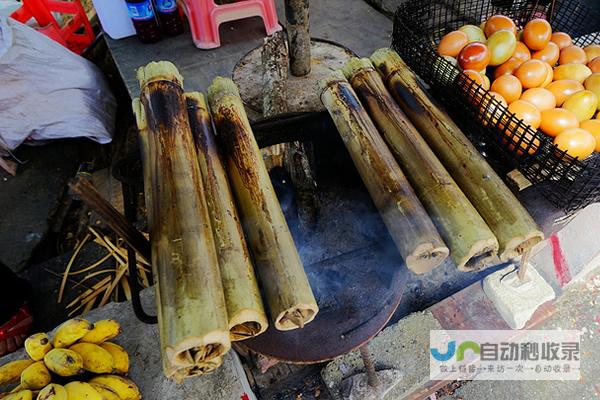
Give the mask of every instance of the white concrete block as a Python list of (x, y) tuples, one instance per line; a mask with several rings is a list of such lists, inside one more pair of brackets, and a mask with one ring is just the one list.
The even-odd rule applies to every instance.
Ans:
[(520, 280), (513, 265), (498, 271), (486, 277), (483, 282), (483, 289), (486, 294), (497, 310), (507, 323), (513, 329), (522, 329), (540, 305), (555, 298), (555, 293), (551, 286), (546, 282), (532, 266), (529, 264), (523, 281)]

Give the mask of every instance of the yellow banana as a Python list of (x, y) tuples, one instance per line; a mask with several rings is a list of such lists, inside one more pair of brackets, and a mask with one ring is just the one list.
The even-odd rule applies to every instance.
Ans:
[(37, 400), (68, 400), (67, 390), (61, 385), (52, 383), (43, 388), (37, 396)]
[(49, 338), (47, 334), (43, 333), (38, 333), (31, 336), (25, 340), (24, 346), (28, 355), (32, 360), (37, 361), (41, 361), (44, 357), (46, 353), (52, 349), (52, 345)]
[(117, 393), (107, 386), (102, 384), (95, 383), (91, 383), (92, 387), (102, 396), (103, 400), (121, 400)]
[(65, 348), (70, 346), (79, 340), (95, 327), (87, 320), (80, 318), (74, 318), (65, 322), (58, 327), (54, 335), (53, 344), (55, 348)]
[(37, 390), (43, 388), (47, 385), (51, 383), (51, 376), (43, 361), (38, 361), (33, 364), (24, 370), (21, 375), (21, 386), (25, 389)]
[(137, 400), (141, 399), (141, 394), (138, 387), (134, 382), (127, 378), (121, 376), (115, 375), (101, 375), (90, 379), (89, 383), (93, 383), (102, 384), (109, 387), (111, 389), (118, 395), (121, 400)]
[(20, 379), (21, 373), (35, 361), (31, 360), (16, 360), (3, 365), (0, 368), (0, 386), (12, 383), (18, 382)]
[(89, 384), (84, 382), (75, 381), (67, 384), (65, 386), (69, 400), (103, 400), (101, 395)]
[(98, 345), (91, 343), (76, 343), (69, 348), (81, 355), (83, 359), (83, 368), (87, 371), (98, 374), (107, 373), (112, 373), (116, 367), (111, 353)]
[(51, 372), (64, 377), (72, 376), (83, 373), (83, 357), (76, 352), (68, 349), (53, 349), (45, 355), (44, 360), (45, 365)]
[(3, 400), (32, 400), (33, 398), (33, 394), (31, 390), (23, 390), (15, 393), (11, 393), (6, 396), (1, 399)]
[(110, 342), (105, 342), (99, 345), (109, 352), (113, 358), (114, 362), (114, 369), (117, 374), (127, 374), (129, 369), (129, 357), (127, 352), (120, 346), (114, 343)]
[(110, 319), (104, 319), (106, 320), (101, 320), (94, 323), (94, 328), (81, 338), (80, 341), (90, 343), (99, 344), (115, 337), (121, 333), (121, 329), (120, 325), (117, 321)]

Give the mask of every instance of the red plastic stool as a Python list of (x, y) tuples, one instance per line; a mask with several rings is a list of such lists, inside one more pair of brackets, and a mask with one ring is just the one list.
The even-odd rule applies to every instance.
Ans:
[(197, 48), (208, 49), (220, 47), (219, 27), (221, 23), (237, 20), (245, 18), (258, 16), (262, 18), (264, 23), (267, 35), (271, 35), (276, 32), (282, 29), (278, 21), (274, 0), (242, 0), (232, 3), (220, 5), (215, 3), (214, 0), (183, 0), (184, 10), (188, 18), (194, 42)]
[[(95, 35), (85, 12), (79, 0), (64, 1), (54, 0), (22, 0), (23, 6), (12, 13), (11, 17), (24, 24), (34, 17), (40, 27), (38, 30), (42, 33), (65, 46), (74, 52), (80, 54), (94, 41)], [(61, 27), (52, 14), (52, 12), (66, 14), (71, 18), (64, 27)]]

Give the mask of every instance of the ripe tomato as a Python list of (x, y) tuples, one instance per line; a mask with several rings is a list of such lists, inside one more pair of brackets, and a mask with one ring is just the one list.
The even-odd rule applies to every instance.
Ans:
[(542, 119), (541, 120), (540, 129), (549, 136), (555, 137), (562, 132), (568, 129), (579, 127), (579, 122), (575, 114), (568, 110), (561, 108), (555, 108), (555, 109), (543, 111), (541, 114)]
[(500, 94), (509, 104), (519, 99), (522, 93), (522, 87), (521, 83), (515, 76), (511, 75), (502, 75), (497, 79), (493, 82), (490, 89), (495, 92)]
[(586, 53), (581, 47), (573, 45), (565, 48), (561, 50), (559, 60), (560, 65), (576, 63), (577, 64), (585, 64), (588, 62)]
[(547, 46), (543, 49), (536, 52), (532, 55), (532, 59), (538, 59), (547, 63), (552, 66), (556, 64), (558, 60), (560, 55), (560, 51), (557, 45), (553, 42), (549, 42)]
[(521, 39), (527, 46), (530, 50), (541, 50), (545, 48), (550, 41), (552, 34), (552, 30), (550, 24), (546, 20), (538, 18), (530, 21), (525, 25)]
[(576, 92), (584, 90), (584, 86), (579, 82), (575, 80), (558, 80), (549, 84), (546, 89), (553, 93), (556, 100), (557, 107), (561, 107), (567, 98)]
[(556, 108), (556, 100), (552, 92), (546, 89), (542, 88), (532, 88), (527, 90), (522, 94), (521, 99), (528, 102), (532, 104), (541, 111), (552, 109)]
[(600, 72), (600, 57), (597, 57), (589, 61), (587, 65), (593, 73), (597, 73)]
[(460, 52), (458, 56), (458, 62), (460, 67), (464, 70), (469, 70), (482, 71), (488, 66), (491, 56), (490, 52), (486, 45), (478, 42), (472, 42), (474, 43), (467, 44)]
[(461, 50), (468, 44), (469, 40), (467, 34), (463, 32), (459, 31), (452, 31), (444, 36), (440, 42), (438, 48), (438, 53), (443, 56), (457, 57)]
[(527, 89), (529, 88), (538, 87), (542, 85), (546, 79), (548, 75), (548, 71), (546, 66), (544, 62), (536, 59), (531, 59), (531, 60), (524, 62), (513, 74), (520, 80), (523, 87)]
[(557, 44), (560, 50), (561, 50), (572, 45), (573, 43), (571, 37), (567, 33), (561, 32), (554, 32), (551, 37), (551, 41)]
[(596, 44), (590, 44), (584, 48), (584, 52), (586, 53), (587, 59), (588, 62), (594, 59), (595, 58), (600, 56), (600, 45)]
[(596, 152), (600, 152), (600, 120), (594, 119), (595, 120), (591, 120), (585, 121), (580, 124), (580, 128), (585, 130), (592, 134), (592, 135), (596, 141), (596, 145), (595, 150)]
[(508, 106), (508, 110), (514, 113), (518, 118), (523, 120), (526, 124), (530, 126), (535, 130), (540, 126), (541, 120), (541, 112), (537, 109), (535, 105), (523, 100), (517, 100), (512, 103)]
[(527, 61), (532, 58), (531, 57), (531, 52), (523, 42), (518, 41), (517, 44), (515, 51), (512, 56), (512, 57), (522, 61)]
[(517, 43), (515, 35), (511, 31), (505, 30), (499, 30), (492, 34), (488, 39), (486, 45), (490, 51), (491, 56), (489, 65), (493, 66), (497, 66), (507, 61), (513, 54), (515, 52)]
[(513, 57), (512, 56), (509, 60), (500, 65), (494, 70), (493, 74), (494, 80), (503, 75), (512, 75), (517, 68), (524, 62)]

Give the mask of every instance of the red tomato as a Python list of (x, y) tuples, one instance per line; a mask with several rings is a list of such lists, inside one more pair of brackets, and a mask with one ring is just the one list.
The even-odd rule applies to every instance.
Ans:
[(491, 58), (491, 54), (486, 45), (478, 42), (472, 42), (474, 43), (467, 44), (461, 51), (458, 57), (459, 66), (464, 70), (469, 70), (482, 71), (487, 67)]

